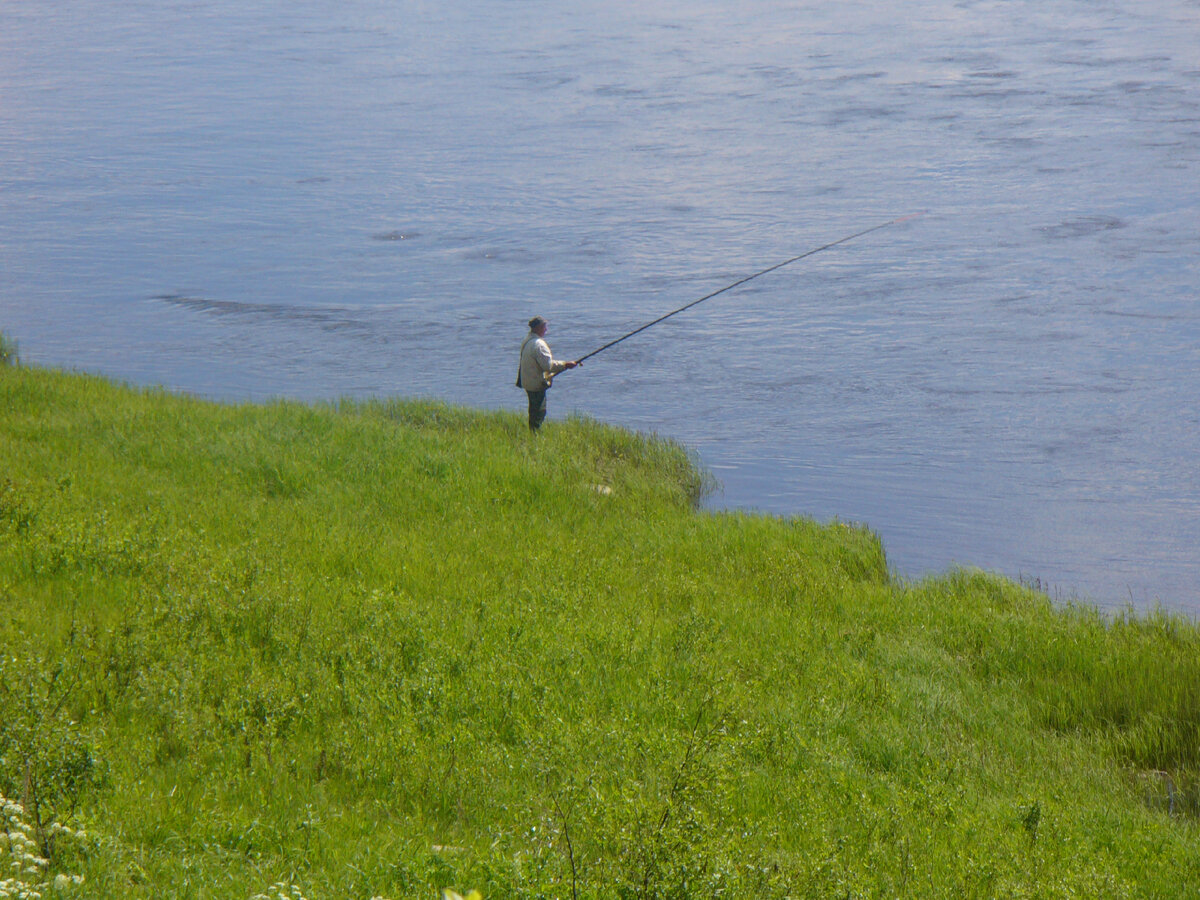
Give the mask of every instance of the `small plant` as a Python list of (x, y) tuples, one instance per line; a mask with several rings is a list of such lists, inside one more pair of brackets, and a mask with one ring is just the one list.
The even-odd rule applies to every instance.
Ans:
[(91, 744), (78, 724), (71, 719), (67, 706), (72, 693), (82, 680), (79, 661), (50, 663), (11, 656), (0, 660), (0, 698), (6, 707), (4, 717), (0, 719), (0, 783), (23, 791), (22, 820), (28, 822), (43, 856), (50, 857), (61, 834), (70, 832), (57, 822), (73, 817), (83, 795), (94, 785), (97, 774), (97, 761)]
[[(273, 884), (263, 892), (252, 895), (251, 900), (308, 900), (300, 887), (285, 881), (281, 881)], [(483, 900), (482, 894), (474, 889), (464, 896), (449, 888), (444, 888), (441, 893), (441, 900)], [(0, 900), (10, 896), (3, 893), (4, 888), (0, 887)], [(386, 898), (376, 895), (370, 900), (386, 900)], [(15, 897), (21, 895), (10, 895)]]
[[(39, 900), (48, 884), (61, 893), (84, 883), (84, 876), (61, 873), (48, 882), (48, 869), (51, 861), (40, 854), (38, 842), (34, 837), (34, 827), (27, 819), (24, 807), (0, 793), (0, 871), (8, 876), (0, 879), (0, 900)], [(84, 832), (72, 830), (56, 822), (48, 826), (56, 836), (80, 840), (86, 837)]]
[(1022, 819), (1022, 824), (1031, 841), (1036, 841), (1038, 836), (1038, 829), (1041, 818), (1041, 814), (1040, 803), (1034, 802)]
[(287, 882), (278, 882), (273, 884), (263, 893), (253, 895), (251, 900), (306, 900), (301, 888)]
[(14, 366), (19, 363), (18, 348), (16, 341), (8, 337), (4, 332), (0, 331), (0, 367), (5, 366)]

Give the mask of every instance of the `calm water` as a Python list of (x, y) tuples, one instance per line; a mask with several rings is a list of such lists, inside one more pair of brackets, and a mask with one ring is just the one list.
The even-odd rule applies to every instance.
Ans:
[(751, 282), (598, 356), (560, 380), (551, 396), (551, 418), (574, 412), (670, 436), (693, 448), (724, 485), (713, 504), (865, 522), (882, 535), (894, 570), (913, 576), (961, 563), (1040, 580), (1057, 596), (1200, 613), (1200, 310), (1200, 1), (1092, 0), (745, 2), (320, 2), (0, 0), (0, 323), (27, 359), (230, 400), (407, 394), (491, 408), (521, 408), (512, 380), (523, 324), (534, 312), (548, 316), (556, 355), (573, 357), (742, 276), (845, 235), (920, 209), (925, 214)]

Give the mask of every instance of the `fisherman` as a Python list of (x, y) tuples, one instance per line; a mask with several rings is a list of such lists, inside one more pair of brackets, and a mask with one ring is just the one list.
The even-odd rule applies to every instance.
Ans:
[(530, 331), (521, 346), (517, 386), (526, 390), (528, 397), (528, 419), (530, 431), (535, 431), (540, 427), (547, 414), (546, 394), (554, 375), (580, 364), (576, 361), (561, 361), (553, 359), (550, 349), (544, 339), (549, 323), (542, 316), (536, 316), (528, 322)]

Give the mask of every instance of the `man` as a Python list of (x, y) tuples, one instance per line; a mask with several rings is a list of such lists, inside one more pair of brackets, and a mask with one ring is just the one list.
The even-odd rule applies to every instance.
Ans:
[(553, 359), (551, 352), (544, 338), (548, 328), (548, 322), (542, 316), (536, 316), (528, 322), (530, 332), (521, 345), (519, 371), (517, 385), (527, 391), (528, 399), (529, 429), (534, 432), (540, 427), (547, 414), (546, 394), (553, 376), (567, 369), (575, 368), (579, 363), (575, 361), (558, 361)]

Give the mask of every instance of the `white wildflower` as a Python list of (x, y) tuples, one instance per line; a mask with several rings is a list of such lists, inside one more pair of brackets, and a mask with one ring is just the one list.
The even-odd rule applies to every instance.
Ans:
[[(22, 805), (9, 800), (0, 793), (0, 864), (6, 861), (13, 877), (0, 880), (0, 900), (40, 900), (42, 893), (40, 886), (46, 883), (50, 861), (41, 855), (38, 842), (33, 838), (34, 827), (24, 819), (25, 811)], [(57, 874), (49, 884), (58, 892), (83, 883), (83, 876), (64, 874)], [(49, 837), (64, 836), (70, 840), (78, 835), (57, 821), (46, 826)]]
[(302, 891), (298, 886), (284, 882), (278, 882), (270, 886), (265, 893), (252, 895), (251, 900), (305, 900)]

